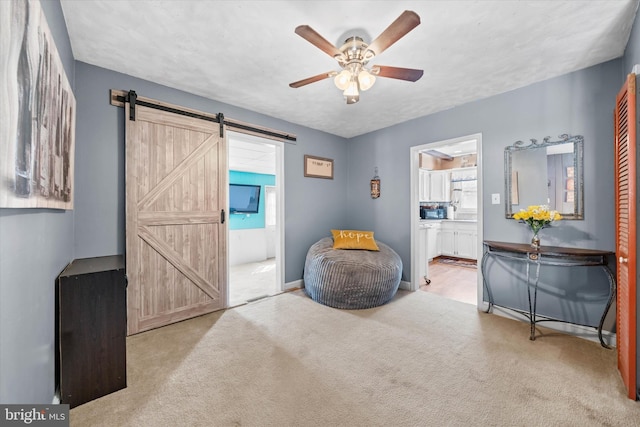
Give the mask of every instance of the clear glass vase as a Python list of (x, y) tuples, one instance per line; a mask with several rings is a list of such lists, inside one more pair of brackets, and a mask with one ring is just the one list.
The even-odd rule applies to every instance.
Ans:
[(537, 232), (535, 232), (531, 240), (531, 247), (537, 249), (541, 248), (540, 247), (540, 239)]

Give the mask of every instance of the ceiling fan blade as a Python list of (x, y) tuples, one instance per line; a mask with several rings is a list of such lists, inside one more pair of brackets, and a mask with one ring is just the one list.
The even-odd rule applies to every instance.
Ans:
[(334, 76), (337, 74), (334, 70), (329, 72), (324, 73), (314, 76), (298, 81), (289, 84), (290, 87), (294, 88), (298, 88), (308, 84), (323, 80)]
[(295, 33), (297, 34), (317, 47), (332, 57), (342, 54), (338, 48), (328, 41), (308, 25), (301, 25), (295, 28)]
[(418, 25), (420, 24), (420, 18), (414, 11), (405, 11), (390, 25), (375, 40), (369, 44), (368, 49), (374, 53), (374, 55), (378, 55), (405, 35)]
[(377, 65), (372, 67), (371, 73), (378, 76), (382, 77), (391, 78), (415, 82), (421, 78), (423, 74), (423, 70), (396, 67)]

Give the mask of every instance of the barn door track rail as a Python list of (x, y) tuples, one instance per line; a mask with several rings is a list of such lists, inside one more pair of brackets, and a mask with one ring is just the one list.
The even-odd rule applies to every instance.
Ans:
[(138, 96), (136, 92), (132, 90), (127, 91), (121, 90), (111, 89), (110, 94), (110, 102), (112, 106), (124, 107), (124, 103), (129, 103), (130, 107), (129, 120), (136, 121), (136, 106), (142, 106), (207, 121), (218, 123), (220, 124), (220, 136), (224, 137), (224, 125), (230, 130), (279, 141), (292, 143), (297, 140), (296, 135), (256, 125), (254, 125), (232, 119), (226, 118), (223, 113), (212, 114), (186, 108), (182, 108), (170, 104), (144, 97)]

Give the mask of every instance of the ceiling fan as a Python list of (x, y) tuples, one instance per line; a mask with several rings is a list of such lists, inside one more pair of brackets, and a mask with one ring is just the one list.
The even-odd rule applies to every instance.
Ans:
[(335, 59), (343, 69), (341, 72), (331, 71), (291, 83), (290, 87), (297, 88), (332, 77), (336, 86), (342, 91), (348, 105), (359, 102), (359, 92), (368, 90), (375, 82), (376, 76), (415, 82), (421, 78), (424, 70), (377, 65), (367, 68), (368, 62), (403, 37), (420, 23), (420, 18), (414, 11), (405, 11), (391, 24), (370, 44), (365, 43), (361, 37), (355, 36), (349, 37), (339, 49), (307, 25), (299, 25), (294, 32)]

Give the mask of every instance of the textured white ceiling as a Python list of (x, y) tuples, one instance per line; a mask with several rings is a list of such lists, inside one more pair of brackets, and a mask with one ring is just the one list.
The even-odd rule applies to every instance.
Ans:
[[(639, 0), (438, 1), (233, 1), (183, 0), (159, 1), (61, 0), (75, 59), (344, 137), (352, 137), (607, 61), (623, 55)], [(288, 83), (321, 73), (339, 69), (336, 61), (293, 32), (296, 26), (306, 23), (338, 47), (348, 35), (358, 35), (370, 42), (404, 11), (412, 10), (420, 15), (422, 23), (369, 64), (425, 69), (424, 77), (415, 83), (382, 78), (353, 105), (346, 105), (340, 92), (329, 79), (296, 89), (289, 88)]]

